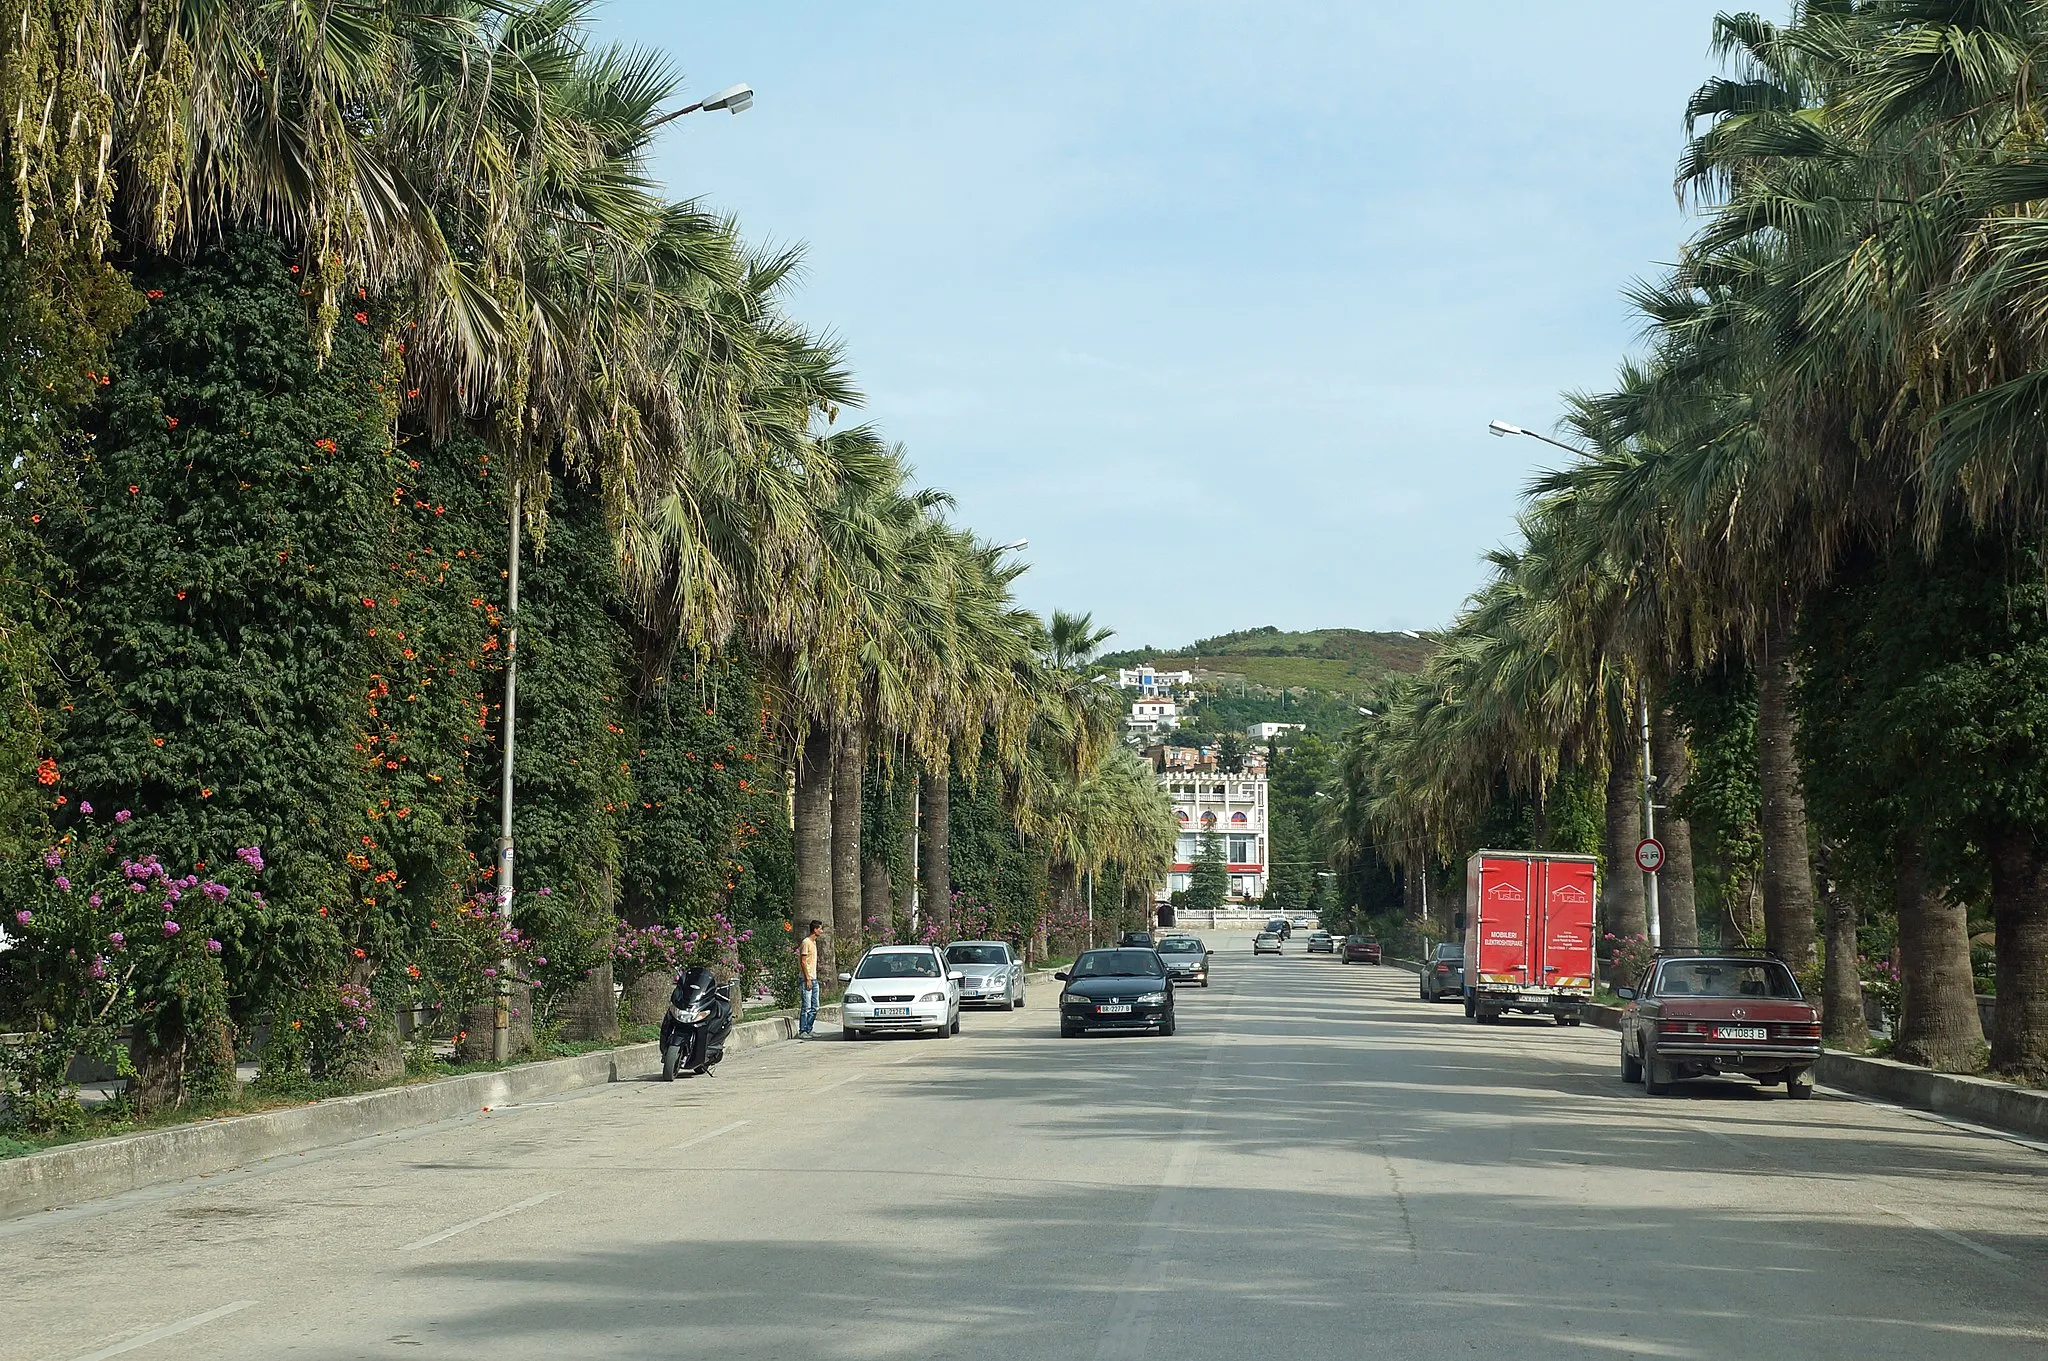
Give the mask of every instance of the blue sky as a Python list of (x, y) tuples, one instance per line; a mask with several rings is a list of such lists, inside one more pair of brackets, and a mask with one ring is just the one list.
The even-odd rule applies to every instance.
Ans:
[(1489, 438), (1491, 417), (1550, 431), (1561, 391), (1602, 386), (1639, 335), (1619, 292), (1675, 255), (1687, 223), (1670, 187), (1686, 95), (1707, 75), (1712, 2), (1624, 0), (1396, 5), (1363, 0), (931, 2), (778, 0), (726, 5), (616, 0), (599, 13), (606, 35), (670, 52), (697, 96), (743, 79), (759, 92), (750, 112), (686, 117), (662, 143), (656, 168), (673, 192), (736, 214), (754, 240), (807, 245), (809, 271), (792, 310), (845, 343), (870, 401), (864, 416), (907, 447), (922, 480), (955, 493), (960, 519), (994, 541), (1031, 540), (1021, 596), (1036, 609), (1092, 610), (1124, 646), (1172, 644), (1248, 626), (1420, 628), (1444, 624), (1481, 578), (1480, 554), (1511, 535), (1520, 489), (1549, 452), (1534, 440)]

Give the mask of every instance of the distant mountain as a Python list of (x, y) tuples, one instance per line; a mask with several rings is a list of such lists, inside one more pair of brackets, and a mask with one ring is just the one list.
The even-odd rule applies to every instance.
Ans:
[(1438, 646), (1434, 640), (1398, 632), (1371, 632), (1344, 628), (1290, 632), (1267, 626), (1220, 635), (1172, 650), (1145, 647), (1103, 655), (1095, 665), (1107, 669), (1149, 661), (1161, 670), (1191, 670), (1201, 682), (1223, 687), (1239, 684), (1274, 690), (1305, 688), (1341, 695), (1360, 694), (1384, 674), (1417, 672)]

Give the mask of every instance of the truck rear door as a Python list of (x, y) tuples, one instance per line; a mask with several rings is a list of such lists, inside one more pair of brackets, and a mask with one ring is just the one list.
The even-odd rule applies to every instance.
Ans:
[(1518, 857), (1484, 857), (1480, 865), (1477, 958), (1466, 960), (1468, 984), (1487, 981), (1504, 981), (1522, 984), (1541, 981), (1541, 973), (1531, 976), (1532, 915), (1538, 901), (1532, 881), (1532, 861)]
[(1544, 916), (1538, 934), (1541, 957), (1530, 981), (1565, 987), (1591, 987), (1594, 955), (1594, 864), (1584, 860), (1545, 860), (1540, 873)]

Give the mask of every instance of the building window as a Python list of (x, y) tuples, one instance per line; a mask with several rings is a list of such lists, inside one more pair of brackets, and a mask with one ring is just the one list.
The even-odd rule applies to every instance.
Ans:
[(1226, 836), (1227, 848), (1227, 859), (1234, 864), (1257, 863), (1257, 837), (1253, 835), (1241, 835), (1234, 834)]

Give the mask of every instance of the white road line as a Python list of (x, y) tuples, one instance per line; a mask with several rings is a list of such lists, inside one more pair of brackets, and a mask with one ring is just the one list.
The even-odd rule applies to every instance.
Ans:
[(536, 1206), (560, 1194), (560, 1191), (550, 1191), (443, 1230), (403, 1246), (399, 1251), (414, 1251), (440, 1242), (469, 1230)]
[(855, 1073), (835, 1082), (813, 1089), (814, 1094), (826, 1092), (839, 1088), (861, 1079), (865, 1074)]
[(749, 1124), (748, 1120), (739, 1120), (691, 1138), (672, 1146), (668, 1151), (682, 1151), (735, 1131)]
[(2012, 1262), (2014, 1258), (2003, 1252), (1978, 1243), (1960, 1234), (1942, 1228), (1905, 1211), (1888, 1206), (1878, 1205), (1879, 1210), (1905, 1220), (1914, 1226), (1993, 1260)]
[(102, 1361), (187, 1331), (219, 1318), (238, 1312), (254, 1305), (255, 1301), (245, 1300), (224, 1305), (200, 1314), (150, 1330), (105, 1348), (77, 1357), (74, 1361)]

